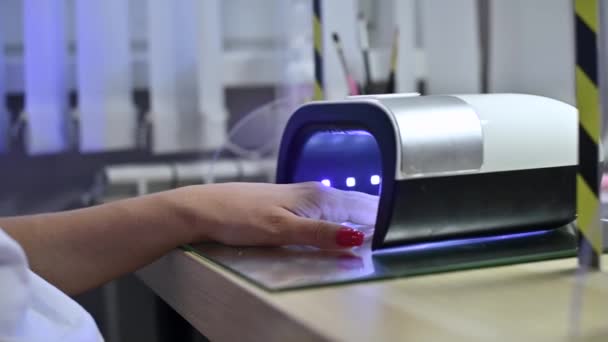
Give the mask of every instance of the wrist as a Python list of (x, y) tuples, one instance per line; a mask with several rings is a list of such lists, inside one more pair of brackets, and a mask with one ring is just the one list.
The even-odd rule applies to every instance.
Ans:
[(188, 186), (161, 193), (160, 195), (164, 197), (165, 205), (168, 208), (175, 223), (184, 237), (184, 243), (202, 242), (210, 240), (210, 234), (209, 230), (214, 224), (210, 214), (212, 210), (210, 206), (211, 198), (207, 193), (206, 186), (198, 186)]

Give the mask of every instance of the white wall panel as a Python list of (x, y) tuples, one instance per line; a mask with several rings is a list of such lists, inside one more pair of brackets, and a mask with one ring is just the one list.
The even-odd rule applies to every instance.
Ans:
[(199, 2), (199, 12), (202, 18), (198, 20), (197, 33), (200, 42), (197, 46), (198, 65), (198, 109), (203, 119), (201, 134), (202, 143), (201, 147), (207, 149), (215, 149), (223, 145), (226, 139), (227, 111), (225, 104), (224, 75), (222, 66), (224, 62), (224, 49), (222, 29), (222, 0), (206, 0)]
[(178, 2), (161, 0), (149, 0), (148, 7), (148, 53), (150, 84), (151, 116), (153, 127), (153, 148), (155, 152), (163, 153), (197, 149), (202, 145), (201, 136), (202, 119), (198, 107), (198, 69), (197, 65), (198, 47), (200, 40), (197, 28), (197, 22), (201, 17), (197, 10), (197, 0), (183, 0)]
[(132, 75), (129, 26), (128, 27), (129, 13), (128, 2), (121, 0), (106, 0), (102, 1), (76, 0), (77, 76), (77, 90), (79, 95), (80, 139), (81, 150), (88, 152), (127, 149), (135, 147), (135, 136), (137, 121), (135, 109), (132, 103)]
[(421, 7), (421, 27), (427, 67), (427, 92), (433, 94), (458, 93), (478, 93), (481, 89), (481, 55), (477, 0), (423, 0), (418, 2)]
[(570, 0), (492, 0), (490, 4), (490, 23), (489, 90), (493, 92), (512, 92), (527, 93), (546, 96), (573, 104), (575, 99), (574, 86), (574, 48), (573, 13)]
[(41, 154), (59, 152), (68, 149), (67, 123), (68, 115), (67, 71), (66, 14), (65, 0), (49, 0), (45, 1), (31, 0), (24, 0), (24, 75), (26, 99), (25, 110), (28, 119), (27, 130), (27, 148), (30, 154)]

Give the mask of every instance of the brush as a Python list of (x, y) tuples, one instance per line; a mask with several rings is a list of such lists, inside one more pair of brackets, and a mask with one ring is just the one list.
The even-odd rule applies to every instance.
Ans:
[(389, 94), (396, 92), (396, 82), (395, 77), (397, 65), (398, 51), (398, 43), (399, 33), (398, 29), (395, 29), (394, 37), (392, 46), (390, 66), (389, 75), (386, 89), (386, 93)]
[(345, 76), (349, 91), (349, 95), (359, 95), (360, 93), (359, 87), (353, 76), (350, 71), (347, 64), (343, 48), (338, 33), (334, 32), (332, 36), (333, 41), (340, 60), (341, 65)]
[(363, 87), (364, 93), (368, 94), (371, 93), (371, 88), (372, 82), (371, 78), (370, 55), (369, 33), (368, 28), (368, 24), (363, 14), (364, 13), (359, 13), (358, 18), (359, 30), (360, 46), (364, 64), (365, 80)]

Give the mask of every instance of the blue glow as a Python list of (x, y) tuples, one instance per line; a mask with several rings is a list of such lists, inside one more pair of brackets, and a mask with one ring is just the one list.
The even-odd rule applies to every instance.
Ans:
[(356, 184), (356, 179), (353, 177), (348, 177), (346, 180), (346, 185), (349, 187), (354, 187)]
[(374, 175), (370, 177), (370, 183), (373, 185), (379, 185), (380, 183), (380, 176), (378, 175)]
[(324, 179), (320, 182), (324, 185), (328, 187), (332, 186), (331, 185), (331, 181), (328, 179)]
[(356, 135), (371, 136), (371, 133), (367, 132), (369, 131), (361, 130), (347, 130), (343, 131), (330, 131), (329, 133), (332, 135)]
[[(299, 156), (293, 156), (297, 161), (290, 179), (292, 183), (313, 181), (320, 182), (325, 179), (329, 180), (330, 186), (337, 189), (362, 192), (378, 196), (379, 188), (383, 181), (382, 172), (381, 154), (375, 138), (368, 132), (360, 129), (344, 130), (330, 130), (316, 131), (305, 141)], [(375, 185), (371, 183), (371, 175), (380, 175), (380, 183)], [(351, 176), (353, 180), (346, 181)]]
[(457, 239), (417, 244), (385, 249), (374, 252), (376, 254), (388, 254), (433, 249), (458, 246), (472, 244), (491, 242), (541, 235), (550, 232), (550, 230), (541, 230), (537, 231), (518, 233), (501, 235), (462, 239)]

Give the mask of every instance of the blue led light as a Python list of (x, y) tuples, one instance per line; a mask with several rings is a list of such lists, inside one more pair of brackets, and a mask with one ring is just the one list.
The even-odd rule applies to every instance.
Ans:
[(380, 176), (378, 175), (372, 175), (370, 178), (370, 183), (373, 185), (379, 185), (380, 183)]
[(491, 236), (472, 238), (450, 240), (416, 244), (399, 247), (395, 247), (376, 251), (375, 254), (388, 254), (422, 250), (434, 249), (438, 248), (449, 247), (473, 244), (520, 238), (541, 235), (550, 232), (550, 230), (542, 230), (536, 231), (501, 235), (497, 236)]
[(348, 177), (346, 180), (346, 185), (349, 187), (354, 187), (356, 184), (356, 179), (353, 177)]
[[(300, 182), (317, 181), (325, 186), (344, 190), (357, 191), (374, 195), (378, 195), (383, 183), (382, 162), (380, 150), (374, 136), (367, 131), (355, 129), (336, 130), (332, 129), (327, 131), (323, 130), (313, 133), (303, 145), (299, 155), (294, 157), (297, 161), (289, 180), (295, 183)], [(371, 178), (374, 174), (380, 176), (379, 184), (371, 184)]]

